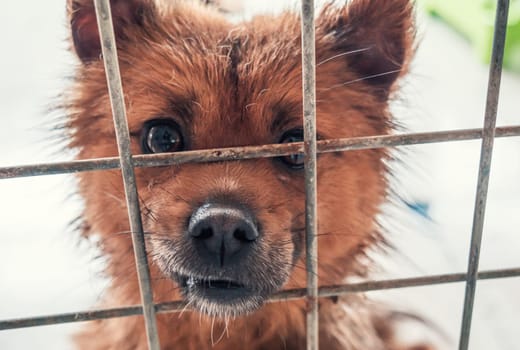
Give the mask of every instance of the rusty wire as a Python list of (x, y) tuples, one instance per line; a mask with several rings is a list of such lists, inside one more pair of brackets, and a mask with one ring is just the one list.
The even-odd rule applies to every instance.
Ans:
[(462, 322), (459, 343), (459, 350), (467, 350), (470, 342), (470, 331), (473, 312), (481, 244), (482, 239), (488, 188), (495, 135), (495, 129), (502, 71), (502, 65), (504, 53), (509, 4), (509, 0), (499, 0), (497, 5), (491, 62), (489, 70), (488, 86), (481, 151), (476, 193), (469, 257)]

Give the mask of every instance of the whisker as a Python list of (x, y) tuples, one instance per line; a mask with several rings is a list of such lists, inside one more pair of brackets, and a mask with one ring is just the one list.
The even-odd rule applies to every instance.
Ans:
[(179, 320), (185, 312), (193, 302), (194, 300), (192, 299), (188, 301), (184, 306), (178, 316)]
[(211, 328), (210, 332), (210, 336), (212, 347), (216, 345), (216, 343), (214, 341), (214, 328), (215, 318), (217, 317), (213, 316), (212, 317)]
[(358, 49), (350, 51), (342, 52), (344, 53), (337, 54), (333, 56), (323, 60), (316, 64), (316, 67), (320, 67), (319, 66), (337, 58), (353, 54), (366, 51), (372, 49), (372, 47), (365, 47), (367, 48)]
[[(225, 321), (225, 326), (221, 334), (214, 345), (218, 344), (224, 337), (226, 333), (227, 327), (227, 321)], [(227, 320), (227, 317), (225, 317), (225, 320)], [(212, 326), (212, 331), (213, 329), (213, 324)]]
[(167, 190), (162, 186), (159, 186), (158, 184), (157, 188), (165, 192), (171, 196), (175, 199), (182, 201), (187, 204), (190, 205), (192, 204), (187, 200), (178, 194), (175, 194)]
[(375, 78), (400, 72), (402, 70), (400, 69), (395, 69), (397, 70), (393, 70), (381, 73), (371, 75), (356, 79), (352, 80), (342, 83), (334, 85), (330, 87), (321, 89), (323, 91), (328, 91), (333, 89), (336, 88), (348, 85), (358, 82)]

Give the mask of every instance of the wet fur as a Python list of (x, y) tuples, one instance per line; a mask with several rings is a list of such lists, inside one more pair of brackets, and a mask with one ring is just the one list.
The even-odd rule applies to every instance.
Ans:
[[(300, 19), (295, 13), (257, 17), (248, 22), (233, 24), (215, 10), (192, 4), (130, 0), (112, 2), (120, 65), (134, 155), (141, 153), (139, 136), (143, 123), (154, 117), (174, 117), (186, 135), (188, 150), (277, 143), (285, 130), (302, 126)], [(228, 270), (227, 274), (239, 274), (269, 295), (282, 285), (284, 289), (305, 287), (304, 240), (304, 181), (302, 172), (287, 169), (276, 159), (259, 159), (239, 162), (192, 164), (162, 168), (136, 169), (155, 302), (181, 299), (180, 290), (170, 278), (171, 270), (191, 266), (203, 273), (205, 267), (191, 260), (190, 249), (179, 240), (191, 212), (210, 197), (225, 195), (234, 196), (251, 207), (262, 227), (262, 238), (251, 261), (240, 271)], [(387, 102), (395, 93), (397, 79), (406, 72), (413, 50), (413, 7), (408, 0), (357, 0), (346, 6), (327, 5), (317, 19), (317, 126), (319, 139), (328, 139), (387, 134), (393, 130)], [(348, 276), (365, 276), (370, 268), (366, 252), (385, 242), (375, 218), (387, 196), (387, 151), (382, 149), (320, 155), (318, 164), (319, 260), (319, 285), (339, 284)], [(179, 314), (158, 314), (159, 335), (162, 349), (301, 349), (305, 346), (305, 300), (265, 304), (247, 317), (219, 313), (218, 305), (194, 305), (206, 315), (189, 309)], [(68, 0), (74, 47), (79, 59), (75, 82), (67, 97), (68, 127), (71, 147), (78, 150), (78, 159), (116, 156), (117, 151), (103, 64), (100, 58), (91, 0)], [(120, 171), (99, 171), (79, 174), (79, 189), (85, 200), (84, 234), (100, 236), (100, 247), (108, 261), (106, 274), (113, 280), (101, 304), (110, 307), (139, 304), (140, 300)], [(405, 349), (398, 346), (384, 310), (357, 294), (346, 297), (320, 300), (320, 349)], [(92, 321), (75, 339), (80, 349), (147, 349), (142, 316)]]

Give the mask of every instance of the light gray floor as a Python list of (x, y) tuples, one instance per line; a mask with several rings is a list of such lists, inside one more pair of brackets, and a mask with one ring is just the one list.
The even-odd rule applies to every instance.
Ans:
[[(101, 265), (90, 261), (95, 254), (86, 244), (77, 245), (78, 236), (67, 233), (67, 223), (77, 214), (80, 202), (66, 197), (73, 189), (73, 180), (68, 176), (43, 177), (0, 181), (0, 319), (83, 310), (94, 304), (105, 283), (96, 277)], [(424, 202), (430, 206), (429, 219), (403, 208), (388, 208), (386, 218), (399, 252), (388, 258), (380, 258), (387, 272), (378, 277), (400, 277), (465, 271), (466, 266), (479, 153), (479, 141), (409, 147), (402, 156), (404, 165), (395, 165), (396, 189), (409, 202)], [(0, 166), (69, 159), (70, 155), (57, 152), (57, 147), (49, 146), (48, 133), (49, 121), (54, 115), (45, 111), (54, 98), (67, 84), (66, 78), (72, 67), (67, 48), (63, 0), (5, 2), (0, 15), (0, 114), (4, 125), (0, 130)], [(411, 74), (405, 83), (402, 99), (393, 106), (397, 116), (412, 132), (482, 127), (487, 75), (487, 67), (479, 63), (468, 44), (446, 27), (421, 15), (419, 20), (421, 45)], [(496, 140), (480, 268), (489, 269), (520, 266), (520, 138)], [(471, 349), (517, 349), (517, 337), (520, 321), (520, 278), (506, 280), (479, 282), (472, 333)], [(417, 311), (438, 323), (449, 336), (444, 349), (456, 349), (462, 309), (463, 284), (446, 286), (424, 287), (396, 291), (372, 293), (378, 298), (389, 299), (404, 309)], [(71, 349), (68, 336), (78, 325), (62, 325), (0, 332), (0, 349)], [(520, 124), (519, 100), (520, 94), (520, 75), (504, 73), (498, 125)], [(246, 2), (245, 9), (247, 14), (260, 9), (279, 9), (290, 1)]]

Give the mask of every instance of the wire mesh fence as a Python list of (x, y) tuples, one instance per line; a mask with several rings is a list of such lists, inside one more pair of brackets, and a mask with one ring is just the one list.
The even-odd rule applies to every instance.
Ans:
[[(142, 305), (127, 307), (77, 312), (19, 319), (0, 320), (0, 330), (137, 315), (144, 315), (149, 349), (160, 349), (155, 314), (180, 311), (187, 305), (182, 301), (154, 304), (144, 241), (134, 168), (168, 166), (179, 164), (237, 160), (267, 157), (277, 157), (293, 154), (305, 154), (307, 289), (281, 291), (270, 298), (270, 302), (303, 298), (308, 298), (307, 331), (307, 349), (318, 349), (318, 298), (358, 292), (459, 282), (466, 282), (466, 289), (459, 343), (459, 349), (468, 350), (473, 307), (477, 280), (520, 276), (520, 268), (480, 271), (478, 267), (494, 138), (520, 136), (520, 124), (495, 128), (509, 4), (509, 0), (498, 0), (496, 14), (493, 50), (490, 68), (484, 124), (482, 129), (453, 130), (424, 133), (412, 133), (316, 141), (314, 3), (310, 0), (302, 0), (302, 42), (304, 142), (296, 143), (200, 150), (169, 154), (132, 155), (130, 151), (130, 141), (120, 76), (109, 0), (95, 0), (95, 4), (119, 152), (119, 157), (115, 157), (40, 164), (0, 167), (0, 179), (114, 169), (121, 169), (123, 178), (135, 258), (137, 266)], [(452, 142), (473, 139), (482, 139), (481, 154), (477, 185), (469, 259), (467, 272), (329, 286), (318, 288), (317, 253), (316, 157), (318, 153), (358, 150), (442, 142)]]

